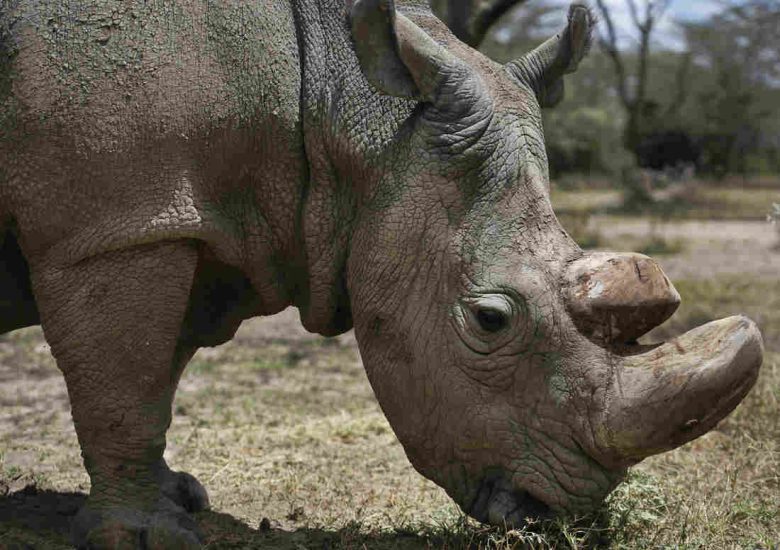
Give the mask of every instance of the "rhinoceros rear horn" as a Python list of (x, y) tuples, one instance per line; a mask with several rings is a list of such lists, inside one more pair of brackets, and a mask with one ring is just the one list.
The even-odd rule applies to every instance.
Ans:
[(394, 0), (356, 0), (351, 10), (352, 33), (356, 52), (363, 72), (369, 82), (380, 91), (389, 95), (419, 100), (435, 104), (447, 85), (462, 80), (467, 67), (410, 20), (395, 11)]
[(560, 33), (548, 40), (531, 52), (516, 60), (509, 62), (506, 66), (507, 71), (520, 82), (531, 87), (542, 107), (554, 107), (564, 98), (564, 85), (563, 76), (576, 70), (579, 64), (591, 47), (593, 30), (597, 21), (591, 10), (584, 4), (571, 4), (569, 11), (567, 27)]

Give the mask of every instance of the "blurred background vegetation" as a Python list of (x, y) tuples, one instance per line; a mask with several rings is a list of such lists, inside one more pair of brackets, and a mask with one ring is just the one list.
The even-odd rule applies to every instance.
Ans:
[[(677, 176), (694, 174), (718, 181), (732, 175), (750, 178), (780, 174), (780, 4), (775, 0), (711, 2), (709, 14), (703, 17), (690, 10), (675, 11), (675, 0), (627, 0), (599, 1), (593, 6), (600, 22), (593, 50), (576, 73), (567, 77), (566, 101), (545, 113), (545, 125), (552, 176), (561, 181), (576, 175), (613, 180), (635, 166)], [(488, 56), (503, 62), (521, 56), (563, 27), (567, 5), (553, 0), (529, 0), (519, 2), (493, 25), (480, 47)]]

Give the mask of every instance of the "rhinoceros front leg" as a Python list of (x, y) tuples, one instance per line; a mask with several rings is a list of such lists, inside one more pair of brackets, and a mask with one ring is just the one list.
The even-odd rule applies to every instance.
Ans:
[(207, 506), (206, 490), (190, 475), (172, 472), (164, 462), (165, 435), (171, 419), (171, 403), (182, 367), (193, 351), (178, 349), (177, 344), (197, 262), (197, 251), (190, 242), (165, 242), (112, 252), (64, 268), (33, 261), (32, 277), (44, 332), (67, 382), (74, 422), (92, 487), (86, 504), (74, 520), (73, 533), (77, 546), (95, 548), (183, 548), (199, 546), (196, 523), (186, 513)]

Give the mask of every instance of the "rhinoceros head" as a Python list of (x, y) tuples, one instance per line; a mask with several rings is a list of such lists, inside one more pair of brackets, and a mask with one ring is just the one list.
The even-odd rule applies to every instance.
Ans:
[(672, 449), (706, 432), (734, 408), (754, 384), (762, 357), (762, 340), (753, 322), (739, 316), (697, 328), (671, 343), (640, 347), (636, 339), (668, 318), (679, 304), (679, 295), (654, 260), (638, 254), (584, 253), (560, 226), (550, 205), (540, 106), (553, 104), (563, 95), (562, 75), (574, 69), (588, 48), (592, 19), (586, 7), (572, 6), (566, 30), (521, 59), (501, 67), (455, 39), (436, 19), (414, 7), (397, 15), (392, 0), (361, 0), (352, 6), (352, 23), (357, 52), (365, 77), (382, 92), (420, 102), (396, 137), (387, 164), (358, 218), (348, 265), (348, 287), (362, 358), (379, 401), (414, 467), (443, 487), (467, 513), (484, 522), (521, 524), (525, 518), (592, 509), (621, 481), (627, 467), (652, 454)]

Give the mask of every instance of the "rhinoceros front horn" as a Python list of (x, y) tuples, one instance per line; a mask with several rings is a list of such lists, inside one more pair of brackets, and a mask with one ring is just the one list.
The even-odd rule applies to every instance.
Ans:
[(744, 316), (738, 316), (709, 323), (666, 343), (650, 346), (636, 345), (636, 339), (668, 319), (678, 307), (681, 297), (655, 261), (640, 254), (590, 253), (571, 263), (565, 273), (564, 294), (570, 316), (581, 333), (604, 348), (610, 369), (609, 386), (604, 403), (599, 403), (597, 418), (591, 419), (594, 432), (594, 454), (602, 464), (617, 468), (633, 464), (648, 456), (675, 448), (707, 432), (736, 407), (754, 384), (762, 361), (763, 347), (761, 335), (755, 324)]
[(564, 283), (564, 293), (569, 313), (580, 331), (590, 339), (603, 344), (632, 342), (668, 319), (676, 310), (680, 303), (680, 295), (655, 261), (642, 254), (590, 253), (570, 265), (566, 272)]

